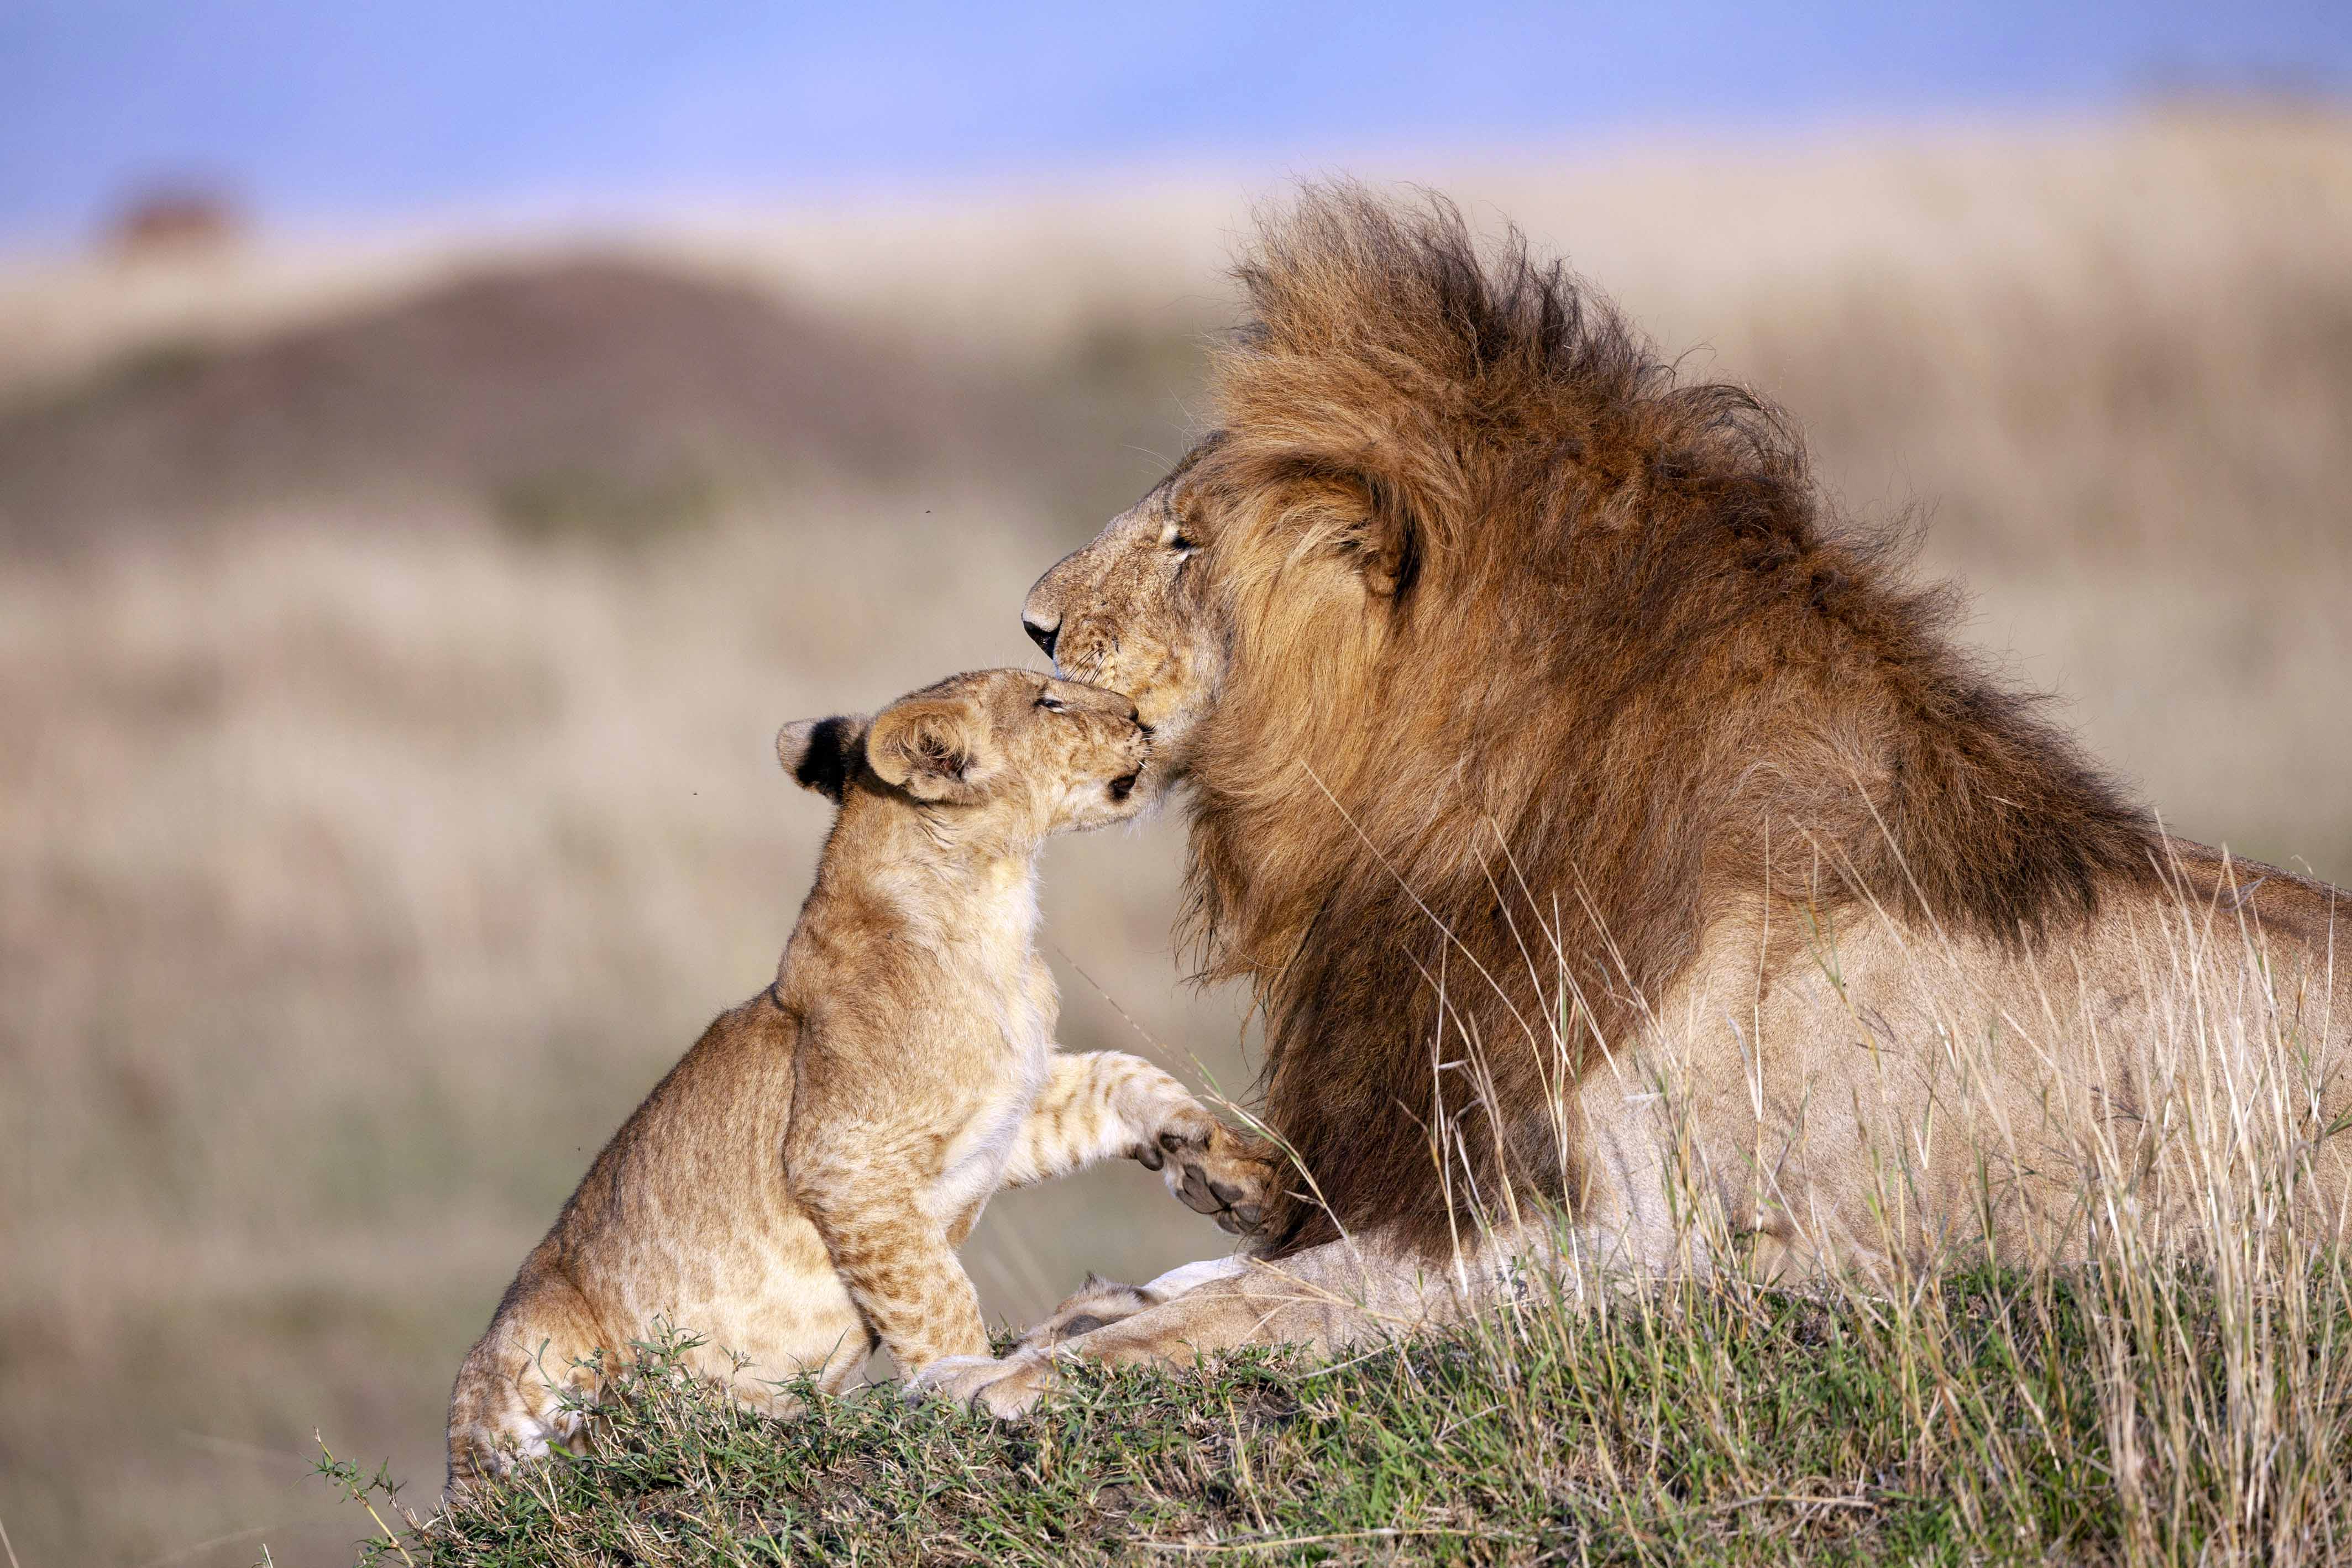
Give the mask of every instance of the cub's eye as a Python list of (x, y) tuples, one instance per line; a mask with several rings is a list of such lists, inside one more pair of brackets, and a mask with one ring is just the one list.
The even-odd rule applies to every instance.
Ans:
[(1066, 706), (1061, 700), (1049, 695), (1041, 695), (1037, 700), (1036, 706), (1045, 711), (1056, 713), (1065, 711)]
[(1180, 529), (1171, 534), (1167, 540), (1167, 548), (1180, 554), (1189, 554), (1198, 548), (1195, 540)]

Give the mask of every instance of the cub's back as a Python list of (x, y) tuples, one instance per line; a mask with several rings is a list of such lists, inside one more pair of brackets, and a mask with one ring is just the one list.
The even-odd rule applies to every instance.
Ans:
[[(593, 1164), (544, 1244), (551, 1263), (581, 1291), (613, 1344), (641, 1337), (656, 1316), (690, 1326), (726, 1349), (755, 1356), (777, 1377), (779, 1359), (806, 1356), (813, 1345), (830, 1346), (856, 1321), (820, 1239), (792, 1200), (782, 1154), (795, 1089), (793, 1054), (801, 1022), (780, 1005), (772, 988), (719, 1016), (638, 1108)], [(855, 1356), (865, 1354), (860, 1329)]]
[(777, 1005), (772, 989), (716, 1017), (691, 1049), (650, 1092), (603, 1150), (563, 1209), (549, 1239), (567, 1260), (618, 1240), (619, 1233), (709, 1219), (754, 1199), (772, 1201), (782, 1196), (781, 1165), (746, 1158), (754, 1149), (780, 1149), (792, 1102), (796, 1020)]

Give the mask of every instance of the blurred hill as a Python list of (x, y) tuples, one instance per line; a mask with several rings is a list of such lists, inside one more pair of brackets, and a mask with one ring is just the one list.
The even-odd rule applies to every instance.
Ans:
[(15, 538), (57, 541), (94, 529), (142, 525), (173, 528), (269, 504), (477, 506), (523, 531), (576, 528), (627, 535), (707, 518), (728, 494), (821, 474), (859, 484), (919, 471), (996, 478), (1011, 466), (1013, 437), (1034, 438), (971, 368), (883, 344), (746, 287), (627, 260), (583, 258), (461, 276), (403, 298), (217, 347), (173, 341), (144, 346), (0, 418), (0, 517)]
[[(25, 1564), (333, 1560), (355, 1530), (304, 1477), (311, 1431), (433, 1491), (447, 1380), (506, 1280), (603, 1140), (714, 1011), (765, 985), (804, 888), (826, 814), (777, 775), (768, 741), (783, 719), (869, 707), (951, 670), (1034, 658), (1015, 615), (1033, 577), (1159, 476), (1202, 419), (1199, 338), (1233, 314), (1220, 269), (1249, 216), (1237, 184), (1176, 177), (786, 213), (688, 214), (599, 232), (525, 234), (487, 223), (399, 235), (254, 235), (234, 246), (0, 265), (0, 1513)], [(1811, 432), (1824, 488), (1849, 513), (1925, 524), (1927, 569), (1963, 574), (1978, 602), (1968, 633), (2012, 679), (2063, 694), (2062, 716), (2185, 831), (2352, 882), (2352, 123), (2305, 113), (2283, 120), (2204, 115), (1779, 145), (1652, 146), (1591, 158), (1399, 170), (1458, 196), (1483, 228), (1511, 215), (1617, 298), (1689, 371), (1760, 385)], [(1185, 990), (1168, 945), (1181, 835), (1169, 821), (1054, 846), (1043, 894), (1072, 1048), (1140, 1047), (1133, 1017), (1180, 1072), (1240, 1090), (1252, 1069), (1236, 998)], [(991, 1313), (1025, 1318), (1092, 1268), (1133, 1278), (1220, 1246), (1138, 1172), (1114, 1169), (993, 1205), (967, 1257)]]

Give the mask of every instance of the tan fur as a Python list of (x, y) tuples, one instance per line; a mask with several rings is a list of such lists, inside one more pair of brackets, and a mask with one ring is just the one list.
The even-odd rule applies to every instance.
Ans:
[[(1268, 1218), (1258, 1264), (1069, 1341), (1088, 1354), (1145, 1360), (1273, 1337), (1333, 1345), (1478, 1292), (1479, 1227), (1543, 1251), (1535, 1209), (1566, 1213), (1576, 1256), (1651, 1269), (1691, 1262), (1675, 1207), (1696, 1194), (1728, 1240), (1774, 1268), (1886, 1267), (1969, 1247), (2013, 1260), (2080, 1255), (2085, 1193), (2113, 1190), (2116, 1152), (2215, 1082), (2261, 1082), (2286, 1146), (2311, 1144), (2297, 1201), (2340, 1224), (2347, 1181), (2340, 1138), (2352, 979), (2336, 930), (2346, 894), (2167, 837), (2044, 720), (1946, 641), (1951, 600), (1906, 584), (1885, 540), (1829, 517), (1787, 419), (1742, 388), (1683, 382), (1598, 298), (1517, 241), (1483, 254), (1444, 204), (1401, 210), (1349, 189), (1311, 193), (1240, 268), (1256, 315), (1216, 357), (1218, 430), (1140, 504), (1040, 579), (1023, 616), (1065, 672), (1129, 694), (1166, 737), (1147, 780), (1190, 790), (1192, 927), (1210, 974), (1248, 979), (1267, 1020), (1265, 1117), (1304, 1169)], [(1050, 1382), (1050, 1343), (939, 1385), (1009, 1411)], [(2155, 1169), (2149, 1196), (2187, 1211), (2194, 1184)]]
[(1035, 949), (1034, 856), (1049, 834), (1126, 819), (1150, 739), (1126, 698), (1024, 671), (961, 675), (895, 704), (871, 721), (838, 718), (786, 727), (778, 747), (788, 771), (842, 808), (773, 986), (718, 1019), (604, 1150), (549, 1235), (530, 1255), (457, 1377), (449, 1418), (450, 1486), (557, 1447), (583, 1446), (586, 1407), (601, 1379), (663, 1325), (705, 1339), (691, 1364), (751, 1406), (776, 1413), (791, 1407), (783, 1384), (802, 1375), (838, 1391), (880, 1343), (907, 1374), (989, 1345), (972, 1288), (954, 1256), (992, 1195), (1123, 1155), (1160, 1170), (1177, 1197), (1239, 1230), (1257, 1218), (1265, 1169), (1165, 1071), (1122, 1053), (1057, 1056), (1051, 1042), (1058, 998)]

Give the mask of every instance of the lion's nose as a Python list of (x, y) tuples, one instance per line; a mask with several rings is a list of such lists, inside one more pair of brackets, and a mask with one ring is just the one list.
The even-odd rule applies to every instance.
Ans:
[(1022, 622), (1024, 632), (1041, 649), (1049, 659), (1053, 658), (1059, 630), (1058, 618), (1050, 622), (1038, 619), (1024, 612)]

